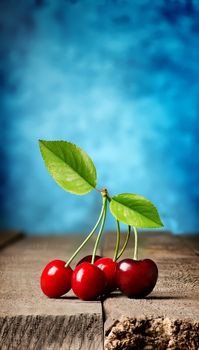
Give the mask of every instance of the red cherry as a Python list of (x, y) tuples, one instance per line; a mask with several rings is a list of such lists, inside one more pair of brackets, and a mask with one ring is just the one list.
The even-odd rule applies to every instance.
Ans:
[[(76, 267), (77, 266), (83, 262), (91, 262), (92, 258), (92, 255), (88, 255), (84, 257), (77, 263)], [(102, 257), (97, 255), (95, 257), (95, 261), (96, 261)]]
[(134, 298), (144, 297), (148, 295), (154, 288), (157, 281), (158, 275), (158, 269), (156, 263), (149, 259), (146, 259), (138, 261), (130, 259), (124, 259), (118, 263), (117, 278), (117, 284), (121, 291), (129, 297)]
[(71, 288), (71, 282), (72, 274), (73, 270), (69, 267), (65, 267), (66, 262), (61, 260), (54, 260), (50, 262), (49, 262), (44, 269), (41, 275), (40, 281), (40, 285), (42, 290), (44, 294), (51, 298), (54, 298), (59, 297), (63, 295), (68, 292)]
[(102, 259), (98, 259), (94, 264), (95, 265), (104, 272), (105, 276), (106, 276), (107, 284), (105, 291), (107, 293), (109, 293), (115, 290), (117, 285), (116, 281), (117, 263), (118, 262), (114, 262), (111, 258), (100, 258)]
[(101, 295), (102, 295), (105, 289), (106, 285), (106, 278), (104, 273), (96, 266), (88, 262), (83, 262), (75, 268), (75, 269), (72, 276), (72, 288), (77, 297), (78, 297), (83, 300), (94, 300)]

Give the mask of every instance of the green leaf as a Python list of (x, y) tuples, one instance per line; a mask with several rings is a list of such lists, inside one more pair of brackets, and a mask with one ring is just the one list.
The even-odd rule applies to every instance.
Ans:
[(82, 195), (87, 193), (94, 189), (96, 185), (96, 170), (94, 165), (92, 161), (88, 155), (80, 148), (74, 144), (66, 141), (53, 141), (39, 140), (39, 144), (41, 153), (46, 166), (48, 171), (53, 178), (64, 190), (75, 194)]
[(156, 228), (164, 226), (160, 218), (157, 210), (155, 206), (148, 200), (144, 197), (139, 195), (126, 193), (113, 196), (110, 203), (110, 210), (114, 217), (118, 220), (128, 225), (134, 226), (140, 228)]

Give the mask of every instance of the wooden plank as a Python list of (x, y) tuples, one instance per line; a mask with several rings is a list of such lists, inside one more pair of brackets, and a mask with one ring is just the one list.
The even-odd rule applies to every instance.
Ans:
[[(63, 237), (41, 237), (43, 238), (32, 237), (26, 238), (8, 247), (2, 251), (0, 258), (1, 273), (0, 290), (0, 350), (15, 349), (33, 349), (44, 350), (42, 349), (99, 350), (103, 350), (103, 325), (101, 301), (85, 302), (79, 300), (71, 293), (58, 299), (50, 299), (45, 297), (40, 290), (39, 283), (40, 274), (45, 264), (54, 259), (67, 259), (82, 241), (82, 237), (78, 236), (72, 237), (67, 236)], [(86, 247), (78, 259), (90, 253), (93, 247), (93, 241), (86, 246)]]
[(24, 236), (23, 232), (18, 230), (1, 230), (0, 233), (0, 249), (1, 249), (12, 243), (14, 243), (19, 239), (23, 238)]
[[(198, 287), (199, 277), (199, 259), (189, 245), (185, 244), (184, 240), (169, 233), (150, 233), (144, 232), (139, 234), (140, 247), (140, 258), (151, 258), (156, 261), (159, 269), (159, 276), (157, 284), (154, 290), (150, 295), (143, 299), (130, 299), (122, 295), (118, 292), (107, 298), (103, 303), (103, 308), (105, 320), (104, 330), (105, 334), (105, 350), (121, 349), (199, 349), (199, 291)], [(107, 234), (104, 241), (103, 255), (112, 256), (114, 245), (114, 239), (113, 234)], [(129, 246), (123, 257), (132, 257), (132, 247)]]
[(182, 239), (184, 239), (185, 243), (186, 244), (192, 249), (194, 250), (195, 254), (199, 256), (199, 232), (198, 234), (194, 234), (184, 235), (183, 234)]

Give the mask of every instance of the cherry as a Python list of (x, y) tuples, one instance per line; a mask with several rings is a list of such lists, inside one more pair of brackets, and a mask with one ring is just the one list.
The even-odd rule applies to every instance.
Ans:
[(72, 276), (72, 287), (73, 291), (76, 295), (78, 297), (83, 300), (94, 300), (101, 295), (102, 295), (105, 289), (106, 285), (106, 278), (104, 272), (101, 270), (96, 266), (95, 265), (88, 262), (83, 262), (75, 268), (75, 269)]
[(153, 261), (149, 259), (139, 260), (128, 259), (124, 259), (118, 263), (117, 278), (117, 284), (120, 290), (129, 297), (134, 298), (144, 297), (148, 295), (152, 291), (155, 286), (158, 276), (158, 270), (157, 265)]
[(40, 285), (42, 290), (44, 294), (51, 298), (54, 298), (59, 297), (63, 295), (68, 292), (71, 288), (71, 282), (72, 274), (73, 270), (69, 267), (65, 267), (66, 262), (61, 260), (54, 260), (50, 262), (49, 262), (44, 269), (41, 275), (40, 281)]
[[(76, 267), (77, 266), (83, 262), (91, 262), (92, 258), (92, 255), (88, 255), (84, 257), (77, 263)], [(95, 256), (95, 261), (96, 261), (102, 257), (98, 255)]]
[(105, 257), (97, 260), (94, 264), (95, 265), (104, 272), (105, 276), (106, 276), (107, 284), (105, 291), (105, 293), (109, 293), (115, 290), (117, 285), (116, 281), (117, 263), (118, 262), (114, 262), (111, 258), (105, 258)]

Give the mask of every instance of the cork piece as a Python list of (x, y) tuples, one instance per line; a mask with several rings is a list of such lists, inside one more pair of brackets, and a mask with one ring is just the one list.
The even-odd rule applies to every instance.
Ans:
[[(143, 299), (130, 299), (118, 292), (105, 299), (103, 304), (105, 323), (104, 327), (105, 337), (105, 350), (119, 349), (146, 349), (199, 349), (199, 339), (198, 335), (199, 325), (199, 259), (194, 250), (179, 237), (171, 235), (170, 233), (149, 233), (145, 232), (139, 234), (140, 247), (140, 258), (151, 258), (157, 263), (159, 270), (159, 276), (157, 284), (154, 290), (150, 295)], [(103, 254), (111, 256), (114, 244), (114, 238), (112, 234), (108, 234), (105, 238)], [(132, 257), (132, 241), (131, 241), (123, 257)]]
[(168, 318), (150, 318), (134, 319), (124, 318), (115, 323), (112, 328), (107, 334), (105, 345), (105, 349), (110, 350), (115, 349), (148, 350), (152, 350), (154, 349), (159, 350), (194, 349), (198, 349), (198, 343), (199, 323), (192, 323), (178, 320), (172, 321)]

